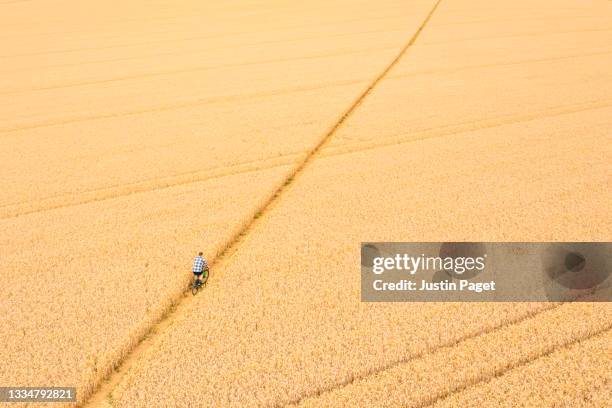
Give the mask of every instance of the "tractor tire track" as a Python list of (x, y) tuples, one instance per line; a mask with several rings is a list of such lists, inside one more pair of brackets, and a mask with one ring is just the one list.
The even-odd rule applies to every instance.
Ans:
[(321, 157), (336, 156), (381, 148), (392, 145), (399, 145), (434, 138), (442, 137), (505, 126), (578, 113), (609, 108), (612, 104), (612, 100), (597, 100), (577, 104), (557, 106), (525, 114), (515, 114), (474, 121), (468, 121), (433, 127), (412, 132), (392, 134), (372, 141), (364, 140), (349, 140), (345, 142), (340, 142), (329, 146), (321, 153)]
[[(135, 182), (79, 192), (78, 194), (65, 194), (47, 197), (38, 200), (9, 204), (0, 206), (0, 220), (41, 212), (81, 205), (99, 201), (110, 200), (134, 194), (145, 193), (218, 178), (268, 169), (294, 163), (305, 151), (281, 156), (273, 159), (264, 159), (245, 162), (229, 166), (220, 166), (215, 168), (178, 174), (172, 176), (141, 180)], [(435, 138), (445, 137), (487, 129), (594, 110), (612, 107), (612, 101), (593, 101), (581, 104), (562, 106), (520, 115), (511, 115), (477, 121), (469, 121), (431, 128), (407, 134), (390, 136), (374, 141), (350, 141), (326, 147), (319, 152), (320, 158), (338, 156), (382, 148), (393, 145), (400, 145)]]
[(458, 388), (451, 392), (436, 397), (426, 403), (416, 406), (416, 408), (425, 408), (433, 406), (438, 402), (470, 388), (484, 384), (502, 376), (509, 372), (526, 366), (534, 362), (550, 355), (557, 351), (570, 348), (578, 344), (605, 334), (612, 329), (612, 324), (611, 324), (585, 337), (579, 337), (563, 344), (557, 347), (553, 347), (534, 358), (527, 358), (521, 361), (511, 365), (504, 369), (496, 370), (491, 376), (483, 376), (482, 378), (463, 384)]
[(161, 105), (102, 114), (85, 114), (53, 119), (35, 121), (21, 125), (14, 124), (0, 128), (0, 139), (15, 132), (40, 128), (65, 125), (73, 123), (84, 122), (115, 118), (119, 118), (150, 113), (165, 112), (185, 108), (200, 106), (217, 103), (223, 103), (232, 102), (236, 100), (251, 100), (282, 95), (287, 95), (296, 93), (314, 91), (334, 87), (350, 86), (366, 82), (366, 78), (359, 78), (355, 79), (333, 81), (326, 83), (303, 86), (242, 94), (231, 94), (178, 102), (168, 105), (161, 104)]
[[(303, 395), (292, 401), (289, 405), (299, 405), (303, 402), (330, 394), (336, 391), (371, 378), (382, 373), (395, 369), (415, 361), (427, 359), (447, 350), (449, 353), (462, 347), (480, 349), (474, 346), (474, 342), (495, 342), (495, 336), (500, 336), (504, 330), (512, 327), (523, 326), (520, 330), (528, 332), (530, 323), (541, 317), (554, 317), (555, 313), (563, 313), (563, 307), (573, 302), (559, 302), (557, 303), (545, 303), (538, 309), (488, 328), (482, 329), (476, 332), (467, 334), (443, 344), (437, 345), (425, 351), (409, 356), (375, 369), (370, 370), (362, 374), (353, 376), (350, 380), (341, 382), (318, 391)], [(509, 364), (496, 367), (492, 370), (479, 373), (478, 377), (459, 384), (454, 388), (447, 391), (437, 393), (433, 392), (426, 397), (408, 406), (412, 408), (424, 408), (434, 404), (438, 401), (473, 385), (488, 381), (514, 368), (528, 364), (533, 361), (550, 354), (559, 349), (568, 347), (577, 342), (583, 341), (612, 329), (612, 321), (585, 335), (578, 332), (575, 338), (570, 338), (566, 340), (560, 340), (558, 344), (551, 344), (535, 354), (522, 356)], [(594, 297), (598, 290), (606, 289), (608, 284), (580, 296), (574, 302), (587, 302)], [(433, 359), (427, 365), (434, 364), (435, 360)]]
[(125, 81), (129, 81), (182, 74), (233, 68), (247, 67), (278, 63), (300, 61), (330, 58), (341, 56), (367, 54), (377, 51), (386, 51), (396, 47), (385, 46), (384, 47), (368, 48), (356, 50), (349, 50), (297, 57), (287, 58), (268, 59), (244, 63), (213, 65), (215, 66), (198, 66), (187, 68), (163, 71), (129, 75), (119, 77), (52, 85), (12, 90), (4, 92), (0, 92), (0, 95), (8, 95), (53, 90), (60, 90), (100, 84), (115, 83)]
[(492, 327), (459, 337), (450, 342), (438, 345), (426, 351), (403, 358), (378, 368), (370, 370), (360, 375), (355, 375), (349, 380), (340, 382), (329, 387), (318, 390), (314, 392), (302, 395), (286, 404), (291, 406), (298, 405), (308, 399), (316, 398), (348, 386), (358, 381), (364, 380), (375, 375), (379, 374), (415, 360), (424, 358), (429, 355), (440, 351), (446, 349), (454, 348), (460, 346), (463, 342), (491, 334), (520, 323), (533, 319), (546, 312), (561, 307), (562, 303), (551, 303), (536, 311), (530, 312), (516, 318)]
[(0, 206), (0, 220), (12, 218), (29, 214), (82, 205), (94, 202), (110, 200), (141, 193), (147, 193), (183, 185), (236, 175), (260, 171), (288, 165), (294, 163), (304, 153), (298, 152), (277, 157), (240, 163), (228, 166), (221, 166), (210, 169), (193, 171), (170, 176), (141, 180), (134, 182), (97, 189), (82, 191), (76, 194), (62, 194), (43, 198), (39, 200), (17, 203)]

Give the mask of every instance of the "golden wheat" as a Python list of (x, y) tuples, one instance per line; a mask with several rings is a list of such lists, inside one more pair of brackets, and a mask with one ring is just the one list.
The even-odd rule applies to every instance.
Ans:
[(612, 330), (564, 348), (559, 349), (548, 355), (517, 369), (512, 370), (503, 375), (454, 395), (435, 404), (433, 408), (446, 408), (471, 405), (483, 407), (567, 407), (604, 408), (609, 406), (612, 389)]
[[(443, 1), (413, 47), (357, 107), (328, 142), (263, 215), (208, 287), (140, 359), (112, 395), (116, 406), (260, 406), (301, 402), (305, 405), (414, 404), (465, 405), (470, 397), (495, 406), (494, 387), (510, 394), (527, 375), (533, 387), (552, 384), (538, 399), (522, 391), (504, 403), (550, 404), (556, 394), (567, 405), (590, 402), (603, 406), (609, 362), (595, 360), (610, 334), (582, 340), (605, 329), (611, 320), (609, 305), (503, 304), (366, 304), (359, 302), (358, 242), (368, 240), (607, 240), (610, 228), (610, 103), (609, 44), (610, 4), (577, 1)], [(76, 385), (81, 402), (181, 296), (189, 278), (189, 265), (195, 249), (203, 249), (211, 260), (231, 242), (376, 76), (381, 73), (423, 21), (435, 1), (329, 2), (184, 2), (76, 4), (63, 0), (51, 3), (14, 2), (0, 5), (4, 41), (0, 71), (0, 172), (4, 181), (0, 197), (0, 313), (1, 385)], [(551, 378), (555, 371), (571, 379)], [(558, 366), (568, 362), (573, 373)], [(585, 366), (575, 354), (584, 352)], [(503, 344), (518, 345), (511, 353)]]
[[(219, 273), (223, 277), (193, 302), (192, 309), (160, 338), (112, 395), (118, 407), (148, 406), (162, 400), (177, 406), (269, 406), (304, 401), (332, 389), (331, 399), (311, 400), (314, 407), (329, 404), (359, 405), (359, 393), (336, 400), (334, 390), (353, 382), (405, 362), (423, 388), (413, 395), (389, 378), (373, 391), (389, 390), (393, 403), (432, 402), (457, 388), (486, 379), (510, 365), (518, 365), (605, 329), (611, 318), (609, 305), (572, 305), (554, 312), (552, 304), (364, 304), (359, 302), (358, 241), (523, 240), (606, 240), (610, 224), (608, 212), (611, 147), (605, 141), (610, 131), (608, 100), (611, 80), (602, 70), (594, 76), (590, 66), (603, 66), (611, 60), (609, 54), (591, 55), (560, 43), (547, 55), (551, 40), (538, 41), (548, 31), (563, 38), (566, 31), (594, 28), (590, 34), (577, 34), (583, 43), (593, 36), (595, 47), (606, 48), (600, 29), (607, 17), (574, 21), (574, 7), (588, 14), (608, 8), (603, 4), (589, 8), (576, 1), (564, 1), (564, 11), (551, 11), (551, 3), (523, 2), (491, 2), (443, 2), (415, 46), (347, 119), (320, 154), (293, 181)], [(485, 37), (525, 37), (509, 56), (492, 51), (498, 43)], [(459, 382), (438, 378), (423, 361), (435, 363), (447, 375), (461, 368)], [(440, 67), (452, 45), (480, 57), (467, 58), (457, 51), (447, 67)], [(506, 338), (522, 345), (514, 355), (499, 346)], [(493, 29), (491, 23), (460, 24), (481, 18), (501, 19)], [(540, 17), (541, 35), (526, 16), (532, 12)], [(469, 359), (476, 359), (488, 340), (495, 345), (471, 366)], [(441, 348), (455, 345), (450, 362), (443, 358)], [(536, 330), (540, 325), (559, 335), (554, 341), (546, 338), (546, 331)], [(427, 66), (412, 59), (414, 52), (424, 56)], [(461, 346), (462, 339), (483, 335), (467, 342), (469, 349)], [(514, 14), (523, 24), (501, 17)], [(371, 400), (385, 405), (379, 393)], [(539, 50), (547, 61), (535, 61)], [(430, 70), (437, 65), (440, 72), (413, 72)], [(562, 310), (574, 317), (565, 321)], [(522, 51), (531, 38), (535, 43)]]
[(275, 169), (233, 176), (140, 194), (53, 211), (32, 214), (1, 221), (3, 251), (11, 255), (1, 257), (0, 268), (3, 272), (3, 284), (0, 288), (2, 325), (0, 340), (3, 345), (0, 356), (10, 369), (3, 371), (1, 384), (30, 385), (43, 380), (60, 385), (77, 386), (79, 396), (87, 395), (95, 386), (163, 314), (185, 289), (190, 273), (189, 265), (196, 249), (201, 249), (212, 258), (254, 214), (258, 206), (286, 176), (286, 166)]
[[(388, 369), (357, 380), (344, 387), (339, 387), (321, 395), (301, 401), (300, 407), (353, 407), (358, 400), (360, 406), (375, 407), (422, 407), (466, 387), (477, 387), (510, 370), (520, 372), (526, 362), (539, 358), (555, 349), (589, 337), (612, 327), (612, 308), (605, 304), (580, 303), (563, 305), (516, 324), (459, 342), (451, 347), (441, 348), (426, 355), (396, 364)], [(448, 406), (464, 406), (479, 405), (486, 397), (487, 393), (481, 392), (482, 397), (470, 403), (468, 398), (463, 399), (464, 403)], [(602, 367), (593, 367), (594, 373)]]
[(58, 385), (77, 386), (81, 402), (173, 304), (186, 286), (193, 252), (202, 248), (210, 260), (230, 242), (347, 108), (396, 53), (426, 11), (430, 1), (413, 2), (385, 1), (375, 5), (346, 1), (285, 4), (263, 0), (254, 8), (215, 2), (145, 2), (137, 0), (116, 4), (92, 4), (12, 2), (0, 5), (3, 42), (0, 69), (0, 173), (3, 179), (0, 203), (1, 332), (3, 368), (0, 385), (39, 385), (41, 379)]
[[(345, 0), (328, 7), (324, 2), (283, 6), (263, 0), (255, 13), (230, 7), (214, 7), (212, 2), (187, 2), (151, 7), (144, 1), (131, 1), (129, 6), (135, 14), (142, 7), (144, 15), (103, 15), (104, 30), (84, 30), (76, 37), (70, 24), (79, 25), (77, 10), (65, 32), (58, 21), (68, 18), (58, 11), (44, 18), (36, 15), (34, 26), (30, 16), (16, 16), (29, 25), (29, 31), (15, 28), (7, 33), (17, 38), (4, 51), (0, 92), (9, 100), (0, 111), (0, 136), (8, 149), (0, 150), (0, 172), (6, 180), (0, 198), (0, 216), (10, 216), (27, 211), (111, 197), (132, 187), (152, 189), (151, 182), (174, 183), (196, 175), (203, 179), (219, 168), (254, 162), (265, 167), (269, 159), (292, 162), (313, 146), (356, 96), (396, 53), (408, 33), (421, 16), (426, 0), (409, 7), (392, 0), (374, 7), (362, 4), (348, 8)], [(150, 20), (137, 30), (122, 20), (128, 18)], [(56, 31), (49, 38), (38, 34), (45, 31)], [(10, 11), (1, 18), (10, 21)], [(311, 20), (323, 11), (320, 20)], [(218, 24), (231, 19), (233, 24)], [(261, 18), (274, 20), (264, 24)]]

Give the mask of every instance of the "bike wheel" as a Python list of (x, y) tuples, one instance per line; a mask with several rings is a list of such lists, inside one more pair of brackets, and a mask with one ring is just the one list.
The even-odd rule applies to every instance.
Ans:
[(195, 285), (192, 285), (192, 287), (191, 291), (193, 296), (195, 296), (197, 293), (199, 288)]

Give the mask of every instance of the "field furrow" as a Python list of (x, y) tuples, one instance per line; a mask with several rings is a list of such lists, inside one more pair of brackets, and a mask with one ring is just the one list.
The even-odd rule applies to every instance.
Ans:
[(486, 407), (547, 406), (597, 408), (604, 408), (609, 405), (612, 388), (612, 332), (610, 330), (561, 349), (532, 362), (519, 369), (512, 370), (488, 382), (453, 395), (431, 406), (439, 408), (463, 406), (477, 402), (479, 406)]
[[(604, 304), (567, 304), (541, 313), (534, 317), (489, 333), (462, 341), (451, 347), (440, 348), (434, 352), (392, 367), (317, 396), (300, 401), (299, 407), (355, 407), (425, 407), (473, 384), (479, 385), (513, 369), (520, 371), (525, 364), (592, 336), (609, 330), (612, 326), (612, 309)], [(465, 404), (457, 404), (448, 406), (470, 406), (466, 397)], [(602, 360), (606, 351), (600, 350)]]
[(386, 146), (402, 144), (430, 138), (445, 137), (450, 137), (454, 135), (479, 130), (499, 127), (516, 124), (523, 126), (529, 126), (523, 122), (529, 122), (541, 119), (547, 120), (556, 116), (570, 115), (573, 117), (568, 120), (560, 119), (561, 122), (571, 122), (574, 116), (570, 114), (594, 110), (602, 110), (607, 112), (612, 105), (612, 101), (603, 100), (574, 105), (569, 105), (554, 107), (541, 111), (536, 111), (527, 114), (496, 117), (480, 120), (424, 129), (414, 132), (391, 134), (375, 139), (345, 139), (341, 142), (326, 146), (321, 155), (328, 156), (346, 154), (364, 150), (381, 148)]
[(77, 194), (55, 196), (36, 201), (9, 205), (0, 207), (0, 219), (9, 218), (31, 213), (48, 211), (53, 209), (70, 207), (96, 201), (102, 201), (140, 193), (149, 192), (181, 185), (209, 180), (234, 175), (289, 165), (295, 163), (296, 159), (305, 155), (305, 153), (284, 155), (274, 159), (267, 159), (236, 164), (231, 166), (220, 167), (155, 179), (147, 180), (95, 190), (84, 191)]

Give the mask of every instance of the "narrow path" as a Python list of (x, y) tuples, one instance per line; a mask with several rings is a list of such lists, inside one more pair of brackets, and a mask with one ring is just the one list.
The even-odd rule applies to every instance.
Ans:
[[(211, 266), (220, 269), (223, 265), (239, 247), (245, 235), (251, 232), (258, 224), (259, 215), (271, 209), (281, 195), (285, 193), (294, 179), (300, 175), (348, 118), (353, 114), (363, 101), (401, 59), (418, 38), (420, 34), (431, 18), (442, 0), (437, 0), (417, 30), (401, 49), (398, 54), (342, 114), (338, 119), (316, 144), (294, 168), (287, 178), (284, 184), (280, 185), (270, 197), (262, 205), (257, 213), (258, 215), (249, 221), (235, 237), (226, 244), (224, 253), (215, 259)], [(91, 396), (85, 400), (82, 406), (91, 407), (112, 407), (112, 401), (109, 396), (126, 374), (153, 344), (155, 339), (163, 333), (178, 319), (185, 314), (193, 300), (191, 294), (186, 291), (183, 296), (174, 302), (175, 307), (165, 313), (158, 323), (153, 325), (148, 332), (124, 359), (118, 363), (117, 367), (106, 380), (101, 383)]]
[(350, 380), (334, 384), (328, 387), (320, 389), (308, 394), (303, 394), (288, 403), (289, 406), (298, 406), (304, 401), (310, 399), (317, 398), (323, 395), (328, 394), (351, 385), (352, 384), (370, 378), (386, 371), (388, 371), (414, 360), (422, 359), (429, 355), (433, 354), (445, 349), (459, 348), (467, 341), (501, 331), (507, 328), (538, 317), (548, 311), (561, 307), (563, 303), (550, 303), (540, 310), (534, 311), (480, 331), (462, 336), (447, 343), (437, 345), (432, 348), (417, 354), (411, 355), (360, 375), (353, 375)]
[[(187, 184), (195, 183), (228, 176), (259, 171), (292, 164), (305, 152), (297, 151), (280, 156), (260, 159), (202, 170), (191, 171), (170, 176), (147, 179), (90, 190), (84, 190), (75, 194), (60, 194), (35, 200), (0, 205), (0, 220), (13, 218), (29, 214), (76, 206), (89, 203), (114, 199), (131, 195), (161, 190)], [(577, 104), (567, 104), (525, 114), (515, 114), (474, 121), (456, 123), (425, 129), (419, 131), (382, 137), (372, 141), (351, 140), (327, 147), (318, 153), (319, 157), (337, 156), (381, 148), (392, 145), (399, 145), (439, 137), (446, 137), (463, 133), (522, 123), (560, 116), (600, 109), (606, 109), (612, 106), (612, 99), (591, 101)]]
[(471, 388), (485, 384), (497, 378), (501, 377), (510, 371), (519, 369), (546, 357), (560, 350), (568, 349), (575, 345), (585, 342), (589, 340), (603, 335), (611, 330), (612, 326), (608, 326), (595, 332), (588, 336), (575, 339), (561, 346), (553, 348), (541, 354), (534, 358), (524, 360), (518, 363), (497, 371), (489, 376), (484, 376), (478, 380), (467, 382), (460, 387), (452, 391), (436, 397), (424, 404), (419, 405), (418, 408), (428, 408), (433, 406), (438, 402)]

